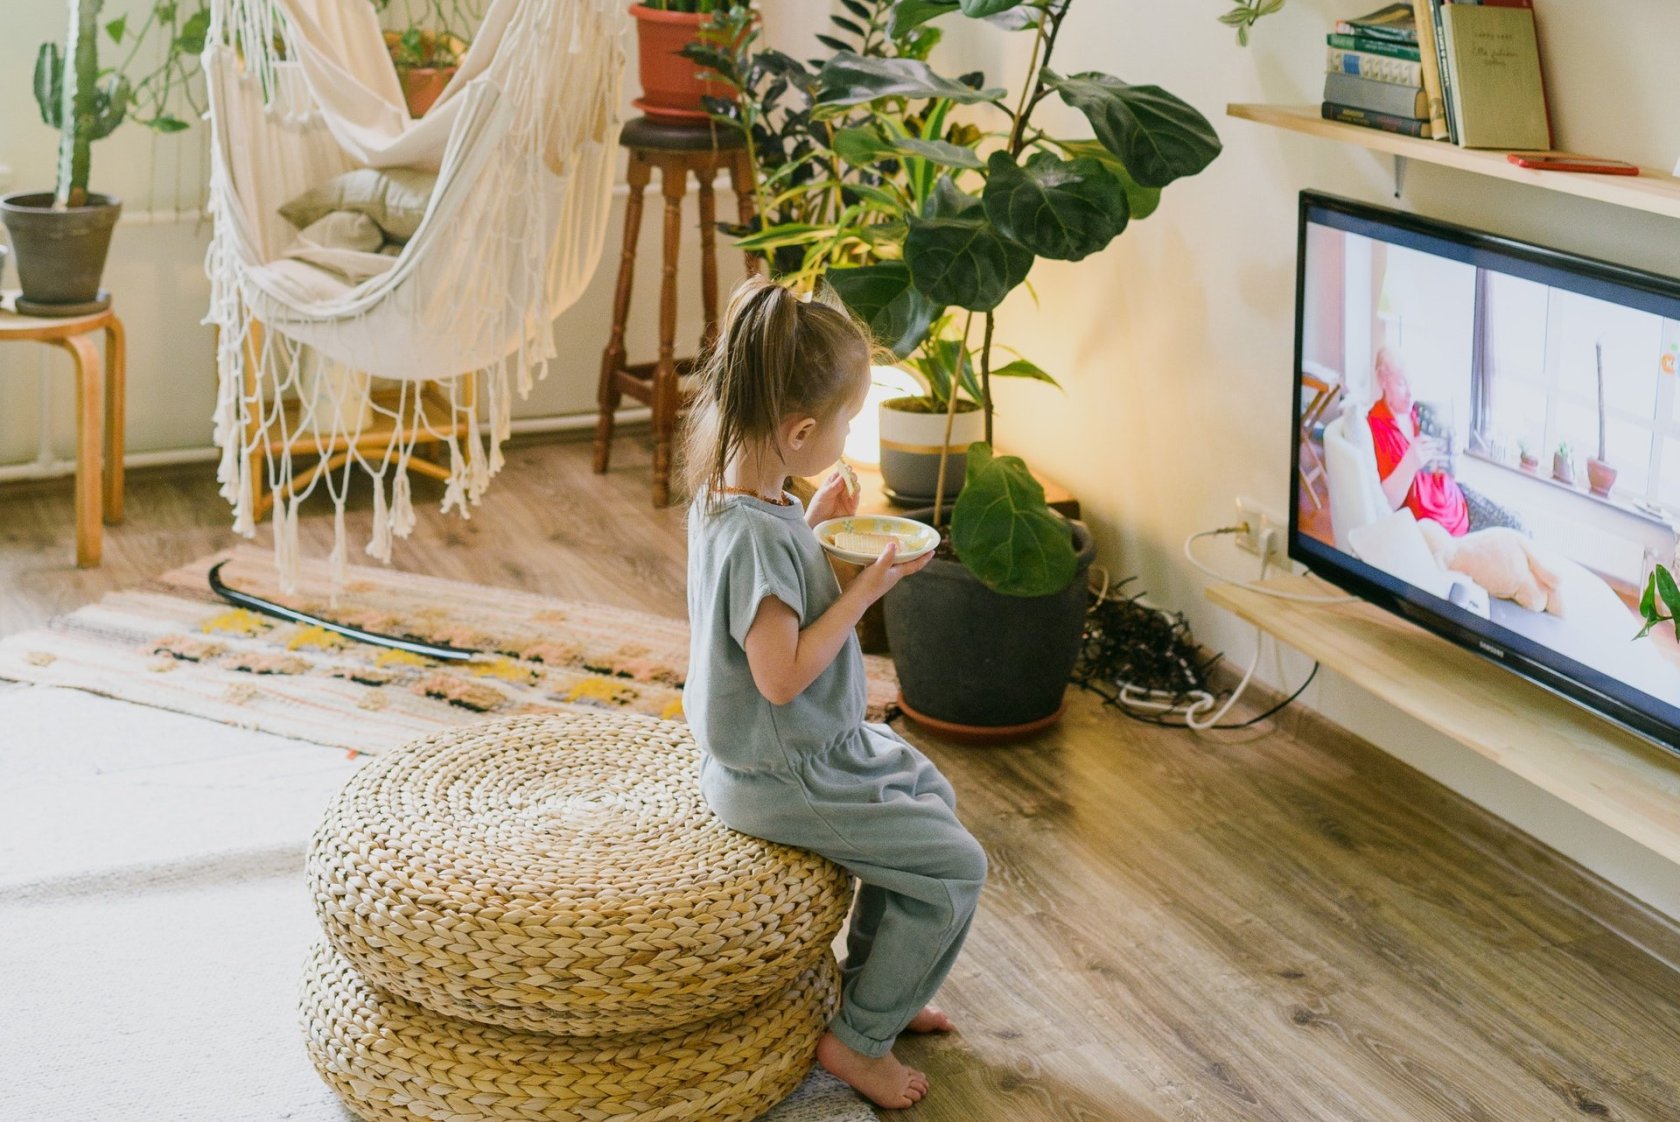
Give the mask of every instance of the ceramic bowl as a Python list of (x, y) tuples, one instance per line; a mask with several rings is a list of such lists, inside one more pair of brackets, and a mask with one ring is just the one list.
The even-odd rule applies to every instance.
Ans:
[(836, 543), (836, 536), (849, 533), (892, 535), (900, 539), (897, 563), (914, 560), (933, 550), (940, 541), (940, 534), (930, 526), (908, 518), (880, 515), (855, 515), (830, 519), (818, 524), (814, 531), (821, 546), (833, 556), (858, 565), (871, 565), (879, 556), (878, 551), (866, 552), (843, 548)]

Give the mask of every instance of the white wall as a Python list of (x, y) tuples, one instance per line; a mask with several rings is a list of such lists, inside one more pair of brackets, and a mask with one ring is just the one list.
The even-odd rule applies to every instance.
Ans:
[[(129, 331), (128, 448), (138, 453), (209, 447), (215, 394), (211, 330), (200, 325), (209, 297), (202, 267), (209, 226), (197, 214), (203, 191), (205, 127), (162, 138), (131, 122), (94, 147), (92, 187), (124, 198), (125, 216), (115, 233), (105, 282)], [(38, 43), (64, 34), (66, 5), (60, 0), (5, 0), (4, 35), (0, 37), (0, 166), (0, 191), (51, 187), (57, 135), (41, 122), (28, 88)], [(599, 359), (610, 321), (624, 203), (621, 163), (620, 186), (600, 270), (580, 300), (554, 325), (560, 352), (547, 377), (513, 413), (520, 418), (593, 412)], [(45, 387), (51, 456), (63, 461), (74, 453), (73, 387), (68, 357), (36, 344), (0, 346), (0, 467), (37, 459)], [(661, 256), (658, 182), (648, 192), (638, 256), (637, 288), (627, 332), (633, 361), (651, 360), (656, 353), (658, 280)], [(692, 350), (700, 335), (698, 215), (691, 189), (684, 231), (678, 348)], [(803, 57), (817, 49), (809, 37), (822, 23), (821, 4), (772, 4), (766, 14), (766, 39)], [(741, 275), (740, 258), (720, 236), (719, 269), (725, 288)], [(629, 62), (624, 99), (626, 117), (635, 115), (628, 102), (637, 94), (634, 29), (627, 31)], [(108, 0), (104, 19), (141, 8), (140, 0)], [(735, 201), (720, 178), (719, 215), (733, 216)], [(16, 287), (16, 271), (8, 265), (4, 284)], [(106, 42), (102, 62), (118, 57)]]
[[(1039, 301), (1017, 296), (1003, 310), (998, 335), (1061, 379), (1066, 395), (1035, 385), (1002, 387), (998, 437), (1080, 497), (1098, 538), (1101, 562), (1121, 574), (1137, 573), (1156, 599), (1189, 612), (1200, 639), (1243, 663), (1254, 648), (1254, 631), (1203, 601), (1204, 579), (1184, 564), (1179, 547), (1190, 532), (1231, 523), (1237, 494), (1252, 495), (1281, 515), (1288, 503), (1296, 192), (1311, 187), (1664, 272), (1680, 271), (1680, 222), (1413, 162), (1401, 201), (1394, 201), (1391, 163), (1371, 152), (1224, 117), (1226, 102), (1313, 103), (1321, 98), (1324, 34), (1332, 20), (1371, 9), (1370, 0), (1290, 0), (1282, 14), (1261, 22), (1246, 52), (1216, 20), (1224, 0), (1081, 2), (1075, 5), (1053, 63), (1062, 73), (1101, 69), (1132, 83), (1157, 83), (1189, 100), (1216, 124), (1226, 151), (1203, 175), (1168, 187), (1158, 213), (1128, 231), (1102, 255), (1079, 263), (1037, 262), (1030, 277)], [(1559, 146), (1668, 169), (1680, 155), (1680, 74), (1671, 46), (1680, 40), (1680, 8), (1668, 0), (1584, 4), (1541, 1), (1542, 38)], [(1670, 913), (1680, 916), (1680, 871), (1329, 673), (1321, 673), (1305, 702)], [(944, 70), (979, 67), (1018, 88), (1028, 41), (978, 28), (944, 45)], [(1292, 653), (1261, 661), (1264, 680), (1289, 691), (1305, 677), (1307, 661)], [(1253, 573), (1254, 558), (1209, 542), (1206, 557), (1237, 576)], [(1089, 135), (1083, 122), (1052, 99), (1042, 120), (1065, 134)]]

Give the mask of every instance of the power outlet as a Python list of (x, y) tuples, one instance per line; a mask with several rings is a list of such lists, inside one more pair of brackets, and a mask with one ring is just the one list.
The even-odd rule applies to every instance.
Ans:
[(1287, 567), (1287, 522), (1255, 500), (1239, 497), (1237, 503), (1238, 521), (1244, 527), (1234, 536), (1238, 547), (1257, 556), (1261, 554), (1264, 545), (1268, 567)]

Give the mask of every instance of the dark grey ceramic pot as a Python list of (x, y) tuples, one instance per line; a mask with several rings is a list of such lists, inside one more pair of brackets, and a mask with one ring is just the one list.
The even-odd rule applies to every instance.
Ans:
[(111, 196), (88, 194), (88, 205), (54, 211), (52, 193), (14, 193), (0, 198), (0, 216), (11, 238), (23, 298), (34, 305), (84, 305), (97, 299), (112, 232), (121, 211), (121, 201)]
[[(987, 589), (961, 562), (939, 558), (895, 587), (885, 598), (885, 622), (905, 708), (913, 718), (958, 734), (990, 739), (988, 730), (1033, 730), (1053, 721), (1061, 710), (1067, 685), (1080, 649), (1089, 597), (1089, 569), (1095, 555), (1094, 539), (1082, 522), (1072, 521), (1078, 563), (1075, 577), (1062, 591), (1041, 597), (1011, 597)], [(909, 512), (909, 517), (931, 522), (931, 510)]]

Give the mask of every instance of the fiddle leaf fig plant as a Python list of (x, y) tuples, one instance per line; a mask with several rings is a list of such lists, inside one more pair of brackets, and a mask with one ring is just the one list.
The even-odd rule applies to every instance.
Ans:
[[(822, 38), (834, 54), (806, 65), (770, 51), (691, 48), (693, 56), (736, 89), (737, 100), (710, 106), (715, 117), (744, 131), (756, 171), (760, 219), (739, 245), (767, 257), (783, 280), (811, 286), (823, 281), (926, 383), (927, 395), (913, 403), (945, 413), (947, 437), (956, 412), (979, 407), (984, 416), (984, 440), (968, 446), (965, 487), (949, 514), (950, 536), (958, 557), (989, 587), (1009, 595), (1036, 596), (1061, 590), (1077, 569), (1071, 529), (1045, 505), (1044, 492), (1020, 459), (993, 452), (993, 377), (1020, 377), (1056, 384), (1050, 374), (995, 339), (995, 310), (1027, 280), (1037, 259), (1080, 261), (1098, 252), (1159, 206), (1162, 188), (1205, 169), (1222, 149), (1213, 127), (1194, 107), (1164, 89), (1093, 71), (1063, 74), (1050, 65), (1073, 0), (840, 0), (850, 15), (833, 19), (844, 36)], [(1031, 39), (1025, 81), (1017, 94), (987, 83), (982, 73), (942, 74), (928, 61), (942, 20), (972, 19)], [(1056, 137), (1033, 121), (1035, 109), (1055, 97), (1089, 121), (1091, 136)], [(1244, 41), (1254, 21), (1279, 9), (1284, 0), (1238, 0), (1225, 18)], [(936, 499), (934, 522), (948, 513)], [(935, 495), (944, 494), (944, 464)]]

